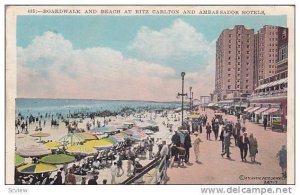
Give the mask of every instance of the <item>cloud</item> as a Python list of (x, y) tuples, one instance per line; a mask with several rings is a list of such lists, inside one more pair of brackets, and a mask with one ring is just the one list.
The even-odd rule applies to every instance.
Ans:
[[(128, 48), (137, 54), (132, 57), (125, 57), (122, 52), (108, 47), (98, 47), (82, 49), (75, 49), (70, 41), (66, 40), (61, 34), (50, 32), (46, 32), (42, 35), (37, 37), (25, 48), (17, 47), (17, 96), (25, 98), (71, 98), (123, 100), (146, 100), (169, 101), (176, 100), (176, 95), (181, 89), (180, 71), (186, 71), (185, 84), (185, 89), (192, 85), (195, 99), (202, 95), (207, 95), (212, 92), (214, 87), (215, 49), (215, 41), (210, 42), (198, 31), (194, 27), (180, 19), (176, 19), (171, 26), (157, 31), (152, 30), (147, 27), (142, 27)], [(180, 63), (185, 62), (190, 59), (195, 59), (192, 70), (188, 68), (187, 63)], [(173, 62), (181, 65), (179, 66), (172, 66)], [(202, 61), (196, 61), (200, 57)]]
[(209, 43), (205, 38), (203, 34), (197, 32), (195, 28), (181, 19), (176, 19), (170, 27), (159, 30), (161, 31), (156, 31), (144, 26), (138, 31), (137, 35), (131, 44), (130, 43), (129, 49), (146, 58), (151, 59), (161, 59), (172, 58), (179, 59), (199, 55), (203, 52), (207, 52), (207, 46)]
[(203, 34), (195, 29), (193, 26), (181, 19), (176, 19), (170, 26), (159, 30), (154, 30), (144, 26), (140, 29), (132, 42), (129, 46), (129, 51), (135, 53), (137, 57), (153, 61), (164, 64), (166, 66), (173, 67), (179, 75), (181, 71), (186, 71), (186, 77), (185, 77), (187, 88), (192, 85), (196, 95), (209, 95), (214, 90), (215, 66), (215, 46), (216, 40), (211, 41), (207, 40)]
[(125, 58), (121, 52), (108, 48), (101, 47), (82, 49), (74, 49), (71, 42), (67, 40), (61, 35), (50, 32), (46, 32), (42, 36), (36, 37), (28, 47), (24, 48), (19, 47), (17, 50), (17, 75), (17, 92), (18, 97), (53, 98), (84, 98), (107, 99), (132, 99), (155, 100), (174, 100), (177, 91), (180, 86), (177, 79), (173, 79), (176, 75), (176, 71), (172, 68), (153, 63), (132, 58)]

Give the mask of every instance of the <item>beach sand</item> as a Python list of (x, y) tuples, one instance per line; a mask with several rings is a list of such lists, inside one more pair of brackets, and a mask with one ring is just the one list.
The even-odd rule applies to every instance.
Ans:
[[(173, 130), (177, 129), (181, 123), (180, 121), (174, 121), (174, 118), (169, 117), (174, 113), (169, 113), (168, 115), (169, 121), (167, 121), (167, 117), (163, 117), (159, 114), (157, 114), (155, 120), (160, 130), (149, 137), (154, 137), (155, 141), (153, 151), (155, 154), (158, 150), (158, 144), (160, 144), (162, 140), (166, 140), (169, 144), (172, 134), (167, 127), (163, 123), (167, 124), (168, 122), (173, 125)], [(47, 118), (45, 127), (43, 124), (44, 118), (42, 121), (42, 132), (51, 134), (49, 135), (51, 136), (42, 138), (41, 139), (45, 141), (50, 140), (54, 141), (58, 141), (61, 137), (65, 136), (68, 132), (67, 128), (63, 122), (59, 121), (59, 126), (55, 126), (51, 127), (51, 119)], [(31, 137), (30, 134), (36, 133), (35, 128), (39, 125), (37, 121), (37, 123), (33, 123), (28, 125), (28, 134), (21, 133), (16, 135), (16, 149), (18, 149), (28, 145), (37, 144), (43, 144), (39, 142), (40, 138)], [(122, 124), (126, 121), (136, 119), (136, 116), (131, 115), (125, 118), (120, 116), (114, 117), (106, 117), (105, 120), (111, 119), (111, 122), (108, 124)], [(107, 179), (109, 185), (111, 177), (110, 171), (109, 167), (104, 169), (101, 169), (99, 175), (98, 184), (101, 184), (103, 179)], [(123, 160), (123, 164), (124, 174), (120, 177), (115, 178), (118, 184), (123, 181), (128, 177), (126, 172), (127, 168), (127, 162)], [(87, 122), (93, 122), (88, 118), (84, 118), (81, 123), (78, 123), (78, 127), (86, 130), (86, 126)], [(141, 120), (148, 120), (155, 115), (148, 112), (143, 113), (144, 118)], [(104, 118), (96, 117), (94, 121), (100, 121), (103, 125)], [(147, 160), (141, 160), (141, 164), (144, 165), (148, 164), (151, 161)], [(79, 119), (70, 119), (71, 122), (75, 120), (79, 121)], [(72, 166), (73, 163), (69, 163), (68, 167)], [(77, 181), (80, 185), (81, 179)], [(158, 137), (160, 142), (156, 142)], [(177, 118), (180, 115), (176, 114)], [(94, 128), (93, 124), (91, 128)], [(55, 172), (51, 174), (55, 175)], [(86, 178), (89, 179), (89, 177)]]

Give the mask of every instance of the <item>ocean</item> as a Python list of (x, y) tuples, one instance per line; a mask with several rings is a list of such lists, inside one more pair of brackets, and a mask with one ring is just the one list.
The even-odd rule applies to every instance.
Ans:
[(65, 115), (69, 113), (84, 112), (94, 112), (108, 110), (112, 112), (116, 112), (122, 109), (127, 107), (137, 109), (149, 108), (150, 109), (173, 109), (177, 108), (181, 106), (181, 104), (177, 102), (159, 102), (145, 101), (113, 100), (90, 100), (68, 99), (30, 99), (16, 98), (16, 117), (20, 112), (24, 117), (32, 115), (35, 116), (42, 114), (49, 113), (55, 114), (58, 113)]

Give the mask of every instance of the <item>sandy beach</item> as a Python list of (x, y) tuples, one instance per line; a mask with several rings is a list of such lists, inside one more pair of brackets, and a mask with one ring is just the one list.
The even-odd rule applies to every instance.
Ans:
[[(157, 153), (158, 149), (158, 144), (161, 144), (162, 140), (165, 140), (169, 144), (172, 134), (167, 126), (168, 123), (173, 125), (173, 130), (177, 129), (181, 125), (181, 121), (176, 121), (175, 118), (178, 118), (179, 114), (175, 114), (170, 110), (167, 117), (164, 117), (160, 114), (156, 114), (148, 112), (143, 112), (140, 119), (143, 121), (154, 119), (157, 124), (159, 131), (149, 136), (155, 140), (153, 150), (153, 154)], [(59, 126), (51, 126), (51, 118), (47, 118), (45, 126), (44, 125), (44, 118), (41, 123), (42, 131), (51, 135), (48, 137), (42, 137), (41, 140), (46, 141), (59, 141), (59, 139), (67, 134), (68, 130), (64, 122), (59, 119)], [(29, 136), (32, 134), (37, 132), (35, 130), (39, 123), (35, 122), (28, 125), (28, 134), (21, 133), (16, 135), (16, 150), (17, 150), (28, 145), (36, 144), (40, 144), (40, 138)], [(117, 116), (105, 117), (105, 119), (102, 117), (95, 117), (95, 121), (100, 121), (102, 127), (104, 120), (110, 120), (109, 125), (114, 125), (118, 126), (122, 125), (125, 121), (137, 119), (137, 115), (134, 114), (127, 117)], [(98, 184), (101, 184), (103, 179), (107, 179), (109, 184), (111, 177), (111, 173), (110, 168), (106, 168), (99, 170)], [(91, 118), (78, 119), (70, 118), (69, 121), (78, 121), (78, 128), (81, 129), (87, 130), (86, 123), (92, 123), (91, 130), (95, 127), (92, 122)], [(123, 167), (124, 173), (116, 178), (116, 182), (120, 183), (128, 178), (127, 173), (127, 160), (123, 160)], [(143, 166), (147, 165), (151, 161), (147, 158), (140, 161)], [(80, 184), (81, 180), (81, 176), (77, 176), (77, 184)], [(74, 163), (69, 163), (68, 168), (75, 164), (79, 164), (79, 161)], [(87, 179), (94, 177), (91, 175), (86, 176)], [(27, 158), (24, 162), (28, 162), (31, 160)], [(52, 172), (52, 176), (56, 175), (56, 172)], [(58, 168), (64, 167), (62, 165), (58, 165)], [(183, 114), (186, 115), (186, 112)], [(145, 155), (148, 156), (148, 153)]]

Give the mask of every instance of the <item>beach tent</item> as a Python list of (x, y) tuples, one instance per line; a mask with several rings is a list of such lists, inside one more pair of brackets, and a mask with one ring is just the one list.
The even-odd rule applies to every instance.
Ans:
[(49, 149), (57, 149), (59, 147), (64, 146), (59, 142), (48, 142), (44, 144), (45, 147)]
[(66, 151), (71, 154), (76, 154), (89, 155), (96, 154), (97, 152), (97, 150), (92, 147), (88, 146), (84, 144), (85, 145), (73, 145), (69, 147), (68, 147)]
[(57, 167), (55, 165), (40, 163), (36, 164), (28, 163), (28, 164), (21, 166), (18, 168), (17, 169), (18, 172), (26, 174), (35, 174), (39, 173), (52, 172), (57, 170)]
[(70, 145), (81, 143), (85, 141), (85, 140), (80, 134), (76, 133), (69, 133), (58, 140), (63, 143), (72, 144)]
[(54, 155), (49, 155), (42, 158), (41, 159), (40, 161), (44, 163), (51, 164), (64, 164), (69, 163), (75, 161), (75, 157), (73, 156), (68, 155), (64, 154), (52, 154)]
[(35, 157), (44, 156), (50, 154), (51, 154), (51, 150), (47, 149), (44, 145), (30, 145), (26, 146), (18, 150), (17, 153), (18, 154), (21, 156), (26, 157)]
[(90, 132), (95, 134), (100, 133), (100, 134), (103, 133), (111, 133), (119, 131), (115, 126), (109, 125), (105, 125), (107, 126), (96, 127), (89, 131)]
[(49, 137), (50, 135), (51, 134), (40, 132), (36, 133), (34, 133), (29, 136), (34, 137), (39, 137), (40, 138), (40, 142), (41, 142), (41, 138), (44, 137)]
[(23, 164), (25, 160), (24, 158), (17, 154), (15, 154), (15, 166), (19, 166)]

